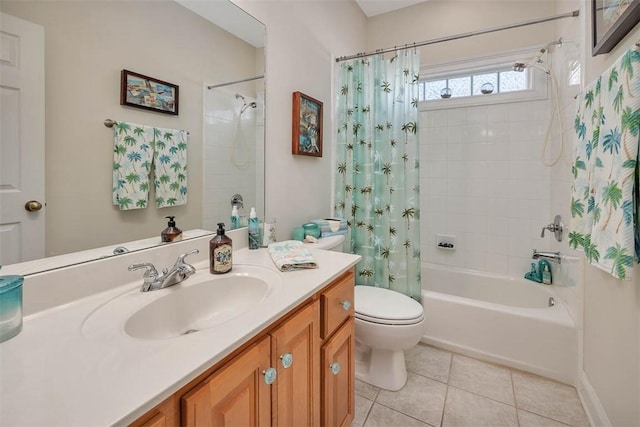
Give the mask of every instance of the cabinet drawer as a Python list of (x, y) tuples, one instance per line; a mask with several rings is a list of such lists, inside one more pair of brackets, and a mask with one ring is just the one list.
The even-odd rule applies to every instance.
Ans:
[(321, 331), (321, 338), (325, 339), (332, 334), (334, 330), (342, 324), (346, 319), (354, 314), (354, 280), (353, 269), (339, 278), (334, 285), (321, 293), (322, 324)]

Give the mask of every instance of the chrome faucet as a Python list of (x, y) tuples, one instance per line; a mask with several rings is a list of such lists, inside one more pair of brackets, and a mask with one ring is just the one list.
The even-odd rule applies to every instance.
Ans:
[(560, 252), (538, 252), (535, 248), (533, 251), (532, 258), (535, 259), (540, 259), (540, 258), (549, 260), (550, 261), (560, 264), (561, 262), (561, 256)]
[(199, 253), (199, 249), (195, 249), (178, 256), (177, 260), (171, 270), (163, 269), (163, 275), (159, 277), (158, 272), (153, 264), (149, 263), (134, 264), (129, 266), (127, 270), (132, 271), (144, 268), (146, 269), (143, 275), (143, 284), (140, 291), (145, 292), (162, 289), (179, 283), (185, 280), (195, 273), (196, 269), (191, 265), (185, 262), (185, 258), (189, 255)]

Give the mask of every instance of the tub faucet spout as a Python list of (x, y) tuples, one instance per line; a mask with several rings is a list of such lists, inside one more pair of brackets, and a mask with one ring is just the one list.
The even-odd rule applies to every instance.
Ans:
[(560, 252), (544, 252), (542, 251), (540, 252), (535, 249), (533, 251), (532, 258), (535, 259), (540, 259), (540, 258), (544, 259), (560, 264), (561, 262), (561, 256)]

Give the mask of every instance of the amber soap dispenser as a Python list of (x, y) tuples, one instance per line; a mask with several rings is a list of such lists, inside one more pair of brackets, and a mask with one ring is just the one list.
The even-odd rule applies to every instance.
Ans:
[(223, 274), (232, 270), (232, 240), (225, 233), (224, 223), (218, 223), (218, 227), (216, 236), (210, 240), (210, 274)]
[(162, 242), (176, 242), (182, 240), (182, 230), (176, 227), (176, 222), (175, 224), (174, 216), (168, 216), (165, 218), (169, 219), (167, 227), (163, 230), (161, 234), (161, 238)]

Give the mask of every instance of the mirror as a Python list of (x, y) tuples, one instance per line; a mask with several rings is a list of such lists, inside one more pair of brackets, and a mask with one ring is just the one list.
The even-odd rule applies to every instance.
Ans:
[[(166, 216), (174, 216), (178, 227), (184, 230), (215, 230), (217, 221), (229, 225), (232, 195), (241, 194), (244, 200), (243, 216), (254, 206), (260, 216), (264, 210), (264, 26), (229, 1), (160, 0), (152, 2), (103, 0), (90, 2), (3, 0), (0, 6), (1, 12), (44, 27), (45, 193), (45, 257), (54, 256), (145, 239), (160, 244), (160, 233), (167, 225)], [(114, 130), (104, 127), (105, 118), (162, 128), (187, 130), (189, 134), (187, 153), (188, 177), (187, 204), (156, 209), (152, 188), (148, 208), (121, 210), (112, 203), (114, 148)], [(179, 86), (179, 115), (173, 115), (120, 105), (120, 73), (125, 69)], [(226, 83), (252, 79), (238, 84)], [(112, 254), (99, 253), (99, 257)]]

